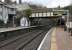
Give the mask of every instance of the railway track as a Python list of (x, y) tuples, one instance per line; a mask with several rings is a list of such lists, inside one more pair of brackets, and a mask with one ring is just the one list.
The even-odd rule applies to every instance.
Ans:
[(39, 46), (46, 33), (48, 31), (44, 32), (43, 32), (35, 38), (30, 42), (29, 43), (29, 44), (23, 46), (18, 49), (19, 50), (37, 50), (37, 49)]
[(5, 40), (1, 42), (0, 43), (0, 48), (1, 48), (11, 43), (12, 43), (17, 40), (29, 35), (31, 33), (37, 31), (37, 30), (33, 31), (32, 31), (28, 33), (25, 33), (19, 36), (6, 40)]
[[(26, 33), (17, 37), (12, 39), (10, 39), (6, 41), (0, 42), (0, 50), (36, 50), (44, 36), (48, 30), (44, 30), (44, 29), (37, 29), (30, 32), (29, 33)], [(8, 41), (8, 42), (7, 42)]]

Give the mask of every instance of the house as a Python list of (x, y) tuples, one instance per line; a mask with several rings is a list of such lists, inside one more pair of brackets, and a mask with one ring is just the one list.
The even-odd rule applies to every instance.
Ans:
[(11, 5), (9, 5), (0, 1), (0, 20), (4, 22), (5, 24), (6, 22), (7, 24), (8, 20), (12, 20), (13, 16), (16, 14), (16, 10), (15, 7), (14, 7)]

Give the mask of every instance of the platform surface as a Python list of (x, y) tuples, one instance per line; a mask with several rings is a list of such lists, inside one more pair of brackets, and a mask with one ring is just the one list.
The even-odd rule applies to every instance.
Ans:
[(63, 30), (65, 29), (61, 27), (56, 27), (54, 28), (46, 34), (46, 35), (40, 45), (38, 49), (39, 50), (72, 50), (72, 37), (69, 32)]
[[(12, 27), (4, 28), (0, 28), (0, 33), (3, 32), (10, 31), (22, 29), (30, 28), (35, 27), (39, 27), (37, 26), (30, 26), (26, 27), (21, 26), (17, 27)], [(40, 26), (42, 26), (41, 24)]]

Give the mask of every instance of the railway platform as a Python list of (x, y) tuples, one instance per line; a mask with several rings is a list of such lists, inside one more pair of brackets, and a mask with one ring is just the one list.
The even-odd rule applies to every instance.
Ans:
[[(25, 30), (20, 31), (22, 33), (23, 32), (24, 35), (22, 35), (12, 38), (8, 40), (2, 41), (2, 42), (0, 42), (0, 47), (1, 47), (0, 50), (8, 50), (9, 49), (9, 50), (18, 50), (21, 47), (26, 44), (26, 43), (30, 41), (30, 43), (26, 45), (25, 47), (22, 48), (24, 50), (30, 50), (31, 48), (33, 50), (36, 48), (37, 50), (72, 50), (72, 37), (69, 32), (66, 31), (64, 31), (64, 28), (61, 27), (54, 27), (48, 30), (47, 30), (47, 33), (45, 29), (46, 29), (45, 27), (42, 27), (45, 28), (45, 29), (40, 29), (38, 28), (37, 29), (30, 32), (26, 32), (26, 34), (23, 31)], [(13, 31), (13, 30), (18, 30), (18, 29), (25, 29), (30, 27), (17, 27), (17, 28), (8, 28), (8, 29), (2, 28), (2, 29), (0, 29), (0, 32), (4, 32), (5, 31), (6, 32), (6, 31)], [(46, 34), (42, 32), (45, 30)], [(28, 40), (21, 40), (21, 39), (28, 39)], [(33, 41), (30, 41), (31, 39), (34, 39)], [(37, 46), (33, 44), (39, 44)], [(32, 27), (37, 27), (37, 26), (32, 26)], [(15, 31), (15, 33), (18, 31)], [(39, 35), (39, 34), (42, 34), (42, 35)], [(44, 38), (41, 37), (44, 36)], [(12, 47), (12, 46), (15, 46), (15, 47)], [(34, 34), (35, 36), (33, 37)], [(35, 39), (33, 38), (36, 37)], [(14, 32), (12, 32), (13, 34)], [(39, 37), (37, 37), (39, 35)], [(40, 40), (42, 38), (42, 40)], [(13, 42), (14, 40), (15, 42)], [(6, 47), (5, 45), (7, 45)], [(10, 32), (11, 35), (11, 32)], [(24, 37), (24, 38), (21, 37)], [(3, 30), (1, 31), (1, 30)], [(37, 36), (36, 35), (37, 34)], [(30, 39), (30, 38), (32, 38)], [(39, 38), (41, 38), (39, 39)], [(36, 43), (36, 42), (38, 42)], [(36, 47), (34, 48), (34, 47)], [(30, 28), (31, 28), (31, 27)], [(8, 32), (7, 32), (8, 33)], [(18, 33), (17, 33), (18, 34)], [(30, 34), (31, 34), (31, 35)], [(45, 35), (45, 36), (44, 35)], [(17, 40), (18, 39), (18, 40)], [(16, 41), (17, 40), (17, 41)], [(41, 41), (41, 42), (40, 41)], [(21, 43), (22, 42), (22, 43)], [(11, 43), (11, 44), (10, 44)], [(20, 44), (19, 43), (20, 43)], [(8, 44), (8, 45), (7, 45)], [(13, 48), (13, 49), (12, 49)], [(20, 50), (21, 50), (21, 49)]]
[[(38, 49), (39, 50), (72, 50), (72, 37), (71, 37), (69, 32), (65, 31), (64, 30), (64, 29), (60, 27), (56, 27), (54, 28), (53, 28), (48, 32), (43, 40), (40, 45)], [(51, 37), (49, 41), (49, 36), (47, 35), (51, 34)]]
[(47, 32), (51, 27), (49, 29), (49, 25), (48, 27), (46, 26), (33, 26), (29, 27), (23, 27), (9, 28), (1, 28), (0, 31), (0, 50), (36, 50), (44, 37)]

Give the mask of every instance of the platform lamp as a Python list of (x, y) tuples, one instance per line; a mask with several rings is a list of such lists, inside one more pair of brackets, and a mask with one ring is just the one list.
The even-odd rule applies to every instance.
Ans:
[[(69, 20), (69, 10), (65, 10), (67, 11), (67, 23)], [(67, 31), (70, 31), (68, 29), (67, 27)], [(69, 27), (70, 27), (70, 26), (69, 25)]]
[(16, 27), (15, 21), (16, 13), (16, 7), (14, 7), (14, 12), (15, 10), (14, 14), (15, 13), (13, 17), (13, 27)]

